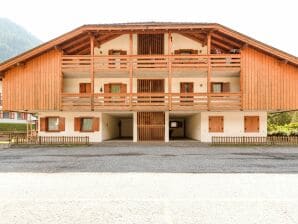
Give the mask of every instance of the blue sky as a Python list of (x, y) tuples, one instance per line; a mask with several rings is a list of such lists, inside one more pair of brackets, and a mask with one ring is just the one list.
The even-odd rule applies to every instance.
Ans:
[(298, 38), (298, 31), (297, 27), (298, 15), (297, 9), (298, 5), (296, 0), (273, 0), (269, 1), (263, 0), (250, 0), (246, 1), (238, 0), (196, 0), (170, 1), (154, 0), (146, 1), (124, 0), (120, 1), (112, 0), (89, 0), (77, 1), (55, 0), (28, 0), (24, 1), (20, 0), (11, 0), (1, 2), (1, 17), (6, 17), (23, 26), (29, 31), (43, 41), (47, 41), (55, 37), (84, 24), (126, 22), (156, 21), (189, 22), (217, 22), (236, 30), (291, 54), (298, 55), (298, 45), (296, 42)]

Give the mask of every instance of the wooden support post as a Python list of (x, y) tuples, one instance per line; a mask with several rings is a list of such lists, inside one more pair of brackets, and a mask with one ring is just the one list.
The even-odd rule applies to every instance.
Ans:
[(62, 108), (62, 103), (63, 99), (62, 94), (64, 91), (63, 75), (62, 66), (62, 58), (64, 54), (64, 52), (60, 50), (59, 53), (60, 51), (60, 56), (59, 63), (60, 69), (59, 67), (60, 71), (59, 84), (59, 89), (60, 91), (59, 98), (60, 99), (59, 102), (58, 108), (61, 112)]
[(243, 74), (242, 70), (243, 72), (242, 66), (242, 62), (241, 51), (240, 53), (240, 110), (243, 110), (243, 92), (244, 94), (243, 87)]
[(207, 35), (207, 49), (208, 59), (208, 63), (207, 80), (207, 109), (209, 112), (210, 108), (210, 104), (211, 96), (210, 98), (211, 90), (211, 35), (210, 31)]
[(90, 98), (91, 106), (91, 111), (94, 111), (94, 36), (92, 35), (90, 35), (90, 58), (91, 56), (90, 61), (90, 71), (91, 87), (91, 97), (90, 95), (91, 99)]
[(129, 100), (130, 110), (132, 110), (132, 99), (133, 83), (133, 60), (131, 56), (133, 55), (133, 35), (131, 32), (129, 35), (129, 57), (130, 55), (129, 60)]
[(172, 47), (172, 37), (171, 32), (168, 32), (168, 98), (169, 110), (172, 110), (172, 64), (171, 59), (170, 55), (171, 57)]

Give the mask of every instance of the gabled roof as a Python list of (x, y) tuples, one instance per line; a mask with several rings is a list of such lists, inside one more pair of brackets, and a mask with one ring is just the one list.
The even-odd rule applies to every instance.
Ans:
[[(298, 60), (296, 56), (287, 53), (268, 45), (254, 39), (217, 23), (189, 23), (155, 22), (144, 22), (140, 23), (126, 23), (104, 24), (94, 24), (84, 25), (73, 30), (34, 48), (7, 60), (0, 64), (0, 72), (2, 72), (17, 64), (39, 55), (49, 50), (62, 45), (74, 38), (94, 32), (98, 33), (103, 32), (113, 33), (114, 32), (124, 32), (135, 31), (144, 32), (152, 30), (153, 31), (165, 31), (169, 30), (182, 32), (188, 30), (193, 31), (197, 30), (199, 31), (214, 32), (218, 37), (220, 39), (233, 42), (235, 46), (242, 45), (248, 45), (253, 47), (273, 56), (290, 63), (298, 67)], [(191, 36), (196, 39), (200, 40), (201, 36)], [(213, 43), (216, 45), (220, 46), (220, 43)]]

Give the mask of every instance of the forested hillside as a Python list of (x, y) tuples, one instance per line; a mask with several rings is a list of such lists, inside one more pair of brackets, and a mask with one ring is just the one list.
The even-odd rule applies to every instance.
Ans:
[(0, 18), (0, 62), (32, 48), (40, 44), (42, 42), (39, 40), (27, 31), (22, 27), (5, 18)]

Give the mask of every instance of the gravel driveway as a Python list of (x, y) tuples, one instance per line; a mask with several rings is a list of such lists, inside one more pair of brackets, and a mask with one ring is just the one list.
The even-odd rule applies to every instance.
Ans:
[(0, 172), (44, 172), (48, 173), (61, 172), (147, 172), (174, 173), (298, 173), (298, 147), (270, 147), (266, 146), (262, 147), (220, 147), (204, 145), (196, 143), (186, 143), (178, 142), (170, 144), (140, 144), (118, 143), (105, 143), (94, 146), (76, 147), (54, 147), (32, 148), (13, 148), (0, 151)]

